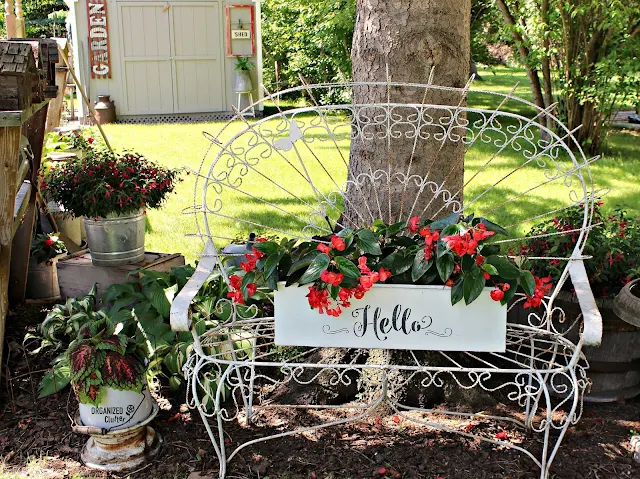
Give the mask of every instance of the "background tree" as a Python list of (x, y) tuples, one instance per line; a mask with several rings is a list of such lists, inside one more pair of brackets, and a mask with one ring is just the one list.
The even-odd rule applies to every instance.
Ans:
[[(23, 13), (25, 21), (25, 29), (26, 37), (31, 38), (51, 37), (55, 36), (60, 37), (65, 37), (67, 33), (66, 28), (65, 21), (68, 10), (68, 6), (64, 2), (64, 0), (23, 0)], [(4, 17), (4, 7), (0, 11), (0, 27), (6, 37)]]
[(615, 0), (495, 0), (505, 22), (505, 28), (512, 36), (514, 47), (527, 71), (536, 105), (544, 109), (559, 99), (559, 112), (570, 129), (581, 127), (575, 136), (585, 150), (596, 155), (601, 149), (608, 122), (614, 108), (626, 102), (637, 102), (640, 86), (640, 2)]

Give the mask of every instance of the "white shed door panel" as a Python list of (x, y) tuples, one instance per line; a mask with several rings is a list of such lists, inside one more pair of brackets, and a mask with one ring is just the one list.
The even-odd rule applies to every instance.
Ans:
[(125, 96), (124, 115), (223, 111), (224, 77), (223, 72), (221, 6), (219, 2), (168, 2), (122, 2), (120, 9), (124, 76), (123, 81)]
[(174, 3), (172, 7), (172, 24), (174, 48), (175, 82), (175, 106), (176, 112), (192, 112), (219, 111), (223, 110), (222, 86), (221, 29), (220, 8), (219, 4), (182, 4)]
[(124, 69), (123, 85), (125, 90), (125, 114), (140, 114), (169, 113), (174, 111), (174, 94), (171, 59), (171, 46), (168, 13), (162, 11), (163, 4), (123, 4), (120, 11), (123, 45), (122, 45)]

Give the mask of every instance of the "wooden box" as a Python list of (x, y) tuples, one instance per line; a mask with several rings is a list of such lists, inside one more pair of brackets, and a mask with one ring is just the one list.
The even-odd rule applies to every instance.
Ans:
[(144, 262), (120, 266), (102, 267), (94, 266), (91, 261), (91, 256), (88, 250), (83, 250), (58, 261), (57, 270), (61, 296), (64, 301), (68, 297), (77, 297), (86, 295), (95, 283), (98, 283), (97, 293), (98, 303), (110, 285), (127, 281), (127, 276), (131, 271), (139, 269), (146, 269), (161, 272), (171, 272), (171, 267), (185, 265), (185, 258), (180, 254), (171, 254), (146, 252)]

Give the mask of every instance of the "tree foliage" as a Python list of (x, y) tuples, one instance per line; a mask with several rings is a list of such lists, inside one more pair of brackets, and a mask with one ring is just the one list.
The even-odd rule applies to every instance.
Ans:
[[(356, 0), (265, 0), (262, 7), (263, 19), (262, 25), (264, 52), (263, 80), (268, 90), (275, 91), (300, 84), (300, 74), (310, 83), (318, 83), (351, 80), (351, 47), (356, 15)], [(495, 63), (487, 48), (486, 39), (488, 35), (492, 38), (500, 35), (501, 19), (495, 9), (491, 8), (492, 0), (473, 0), (471, 20), (471, 39), (472, 57), (476, 62)], [(278, 76), (276, 77), (275, 61), (278, 65)]]
[(608, 120), (615, 106), (625, 102), (637, 102), (640, 91), (640, 7), (639, 1), (607, 0), (496, 0), (505, 21), (505, 30), (511, 34), (514, 46), (527, 70), (536, 104), (542, 108), (549, 107), (554, 101), (559, 101), (559, 113), (570, 129), (581, 127), (576, 136), (579, 142), (588, 152), (595, 154), (600, 151)]

